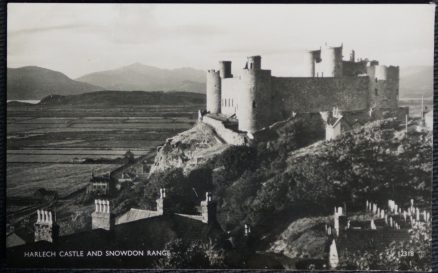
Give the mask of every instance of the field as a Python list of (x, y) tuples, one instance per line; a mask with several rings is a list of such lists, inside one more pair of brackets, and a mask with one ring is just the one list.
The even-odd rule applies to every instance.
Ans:
[[(399, 106), (408, 107), (409, 107), (409, 115), (412, 117), (420, 117), (421, 115), (421, 102), (422, 104), (421, 98), (414, 99), (410, 98), (400, 98), (399, 102)], [(427, 111), (433, 109), (433, 100), (431, 99), (424, 99), (423, 104)]]
[(34, 163), (30, 164), (12, 163), (8, 163), (7, 176), (7, 197), (24, 196), (29, 196), (33, 194), (35, 190), (40, 187), (44, 187), (48, 190), (55, 190), (61, 198), (66, 196), (82, 188), (86, 185), (90, 178), (92, 171), (96, 174), (103, 174), (112, 170), (115, 166), (111, 164), (58, 164)]
[(157, 146), (163, 143), (165, 139), (191, 127), (195, 121), (197, 109), (203, 108), (201, 105), (182, 106), (153, 106), (130, 105), (117, 107), (67, 106), (50, 106), (30, 105), (28, 106), (9, 106), (7, 112), (7, 196), (31, 196), (38, 188), (44, 188), (50, 190), (56, 190), (61, 197), (69, 194), (85, 186), (89, 179), (92, 169), (97, 173), (105, 173), (117, 168), (118, 164), (87, 164), (81, 163), (87, 159), (113, 159), (123, 157), (127, 150), (131, 150), (135, 156), (155, 153)]

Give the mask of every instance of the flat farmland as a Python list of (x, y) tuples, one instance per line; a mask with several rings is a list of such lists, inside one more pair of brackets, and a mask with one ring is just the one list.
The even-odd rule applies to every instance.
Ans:
[(115, 168), (115, 165), (111, 164), (61, 164), (39, 163), (26, 164), (16, 163), (7, 163), (7, 197), (24, 196), (30, 196), (39, 188), (44, 188), (48, 190), (54, 190), (62, 197), (66, 196), (82, 188), (86, 185), (90, 178), (92, 171), (96, 174), (103, 174), (108, 172)]
[[(400, 98), (399, 102), (399, 106), (408, 107), (409, 107), (409, 115), (412, 117), (420, 117), (421, 115), (421, 105), (422, 103), (421, 98)], [(423, 101), (423, 106), (428, 108), (427, 112), (428, 111), (432, 109), (433, 109), (433, 99), (431, 98), (425, 98)]]
[(44, 188), (57, 191), (60, 196), (67, 194), (85, 186), (88, 181), (92, 170), (106, 172), (116, 169), (119, 165), (115, 164), (86, 164), (80, 163), (87, 159), (114, 159), (122, 157), (129, 149), (137, 156), (155, 153), (157, 146), (162, 144), (167, 138), (192, 127), (196, 120), (197, 112), (203, 105), (178, 106), (132, 105), (126, 105), (118, 107), (92, 106), (51, 106), (31, 105), (29, 106), (12, 106), (7, 108), (7, 192), (8, 196), (28, 196), (32, 194), (39, 188)]

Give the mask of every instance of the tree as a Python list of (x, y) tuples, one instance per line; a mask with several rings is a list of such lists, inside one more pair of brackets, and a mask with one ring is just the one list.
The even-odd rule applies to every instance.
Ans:
[(406, 241), (394, 241), (382, 251), (376, 250), (357, 251), (350, 253), (344, 253), (340, 265), (340, 269), (357, 270), (380, 270), (397, 271), (401, 270), (418, 271), (431, 271), (432, 253), (431, 242), (432, 244), (431, 227), (430, 223), (418, 222), (409, 231), (410, 235), (410, 239)]
[(124, 158), (125, 162), (129, 163), (133, 163), (135, 158), (134, 153), (129, 150), (125, 153)]
[(166, 244), (165, 249), (169, 250), (170, 254), (169, 256), (161, 258), (157, 263), (157, 267), (162, 268), (190, 268), (194, 269), (197, 268), (201, 269), (210, 268), (220, 268), (224, 266), (223, 262), (224, 260), (224, 254), (223, 250), (218, 250), (211, 242), (207, 243), (204, 243), (200, 241), (195, 241), (187, 242), (179, 238)]

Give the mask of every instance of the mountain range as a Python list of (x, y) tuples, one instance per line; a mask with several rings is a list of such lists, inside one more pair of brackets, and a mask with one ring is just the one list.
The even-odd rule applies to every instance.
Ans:
[(433, 98), (433, 66), (408, 66), (406, 67), (400, 67), (400, 92), (399, 94), (400, 98), (421, 98), (422, 95), (426, 98)]
[[(29, 66), (18, 68), (7, 68), (7, 100), (38, 100), (50, 95), (75, 95), (89, 92), (106, 90), (125, 91), (179, 91), (199, 93), (205, 94), (206, 82), (206, 76), (204, 71), (191, 68), (163, 69), (138, 63), (136, 63), (116, 69), (87, 74), (76, 79), (72, 79), (60, 72), (47, 69), (35, 66)], [(400, 68), (400, 98), (418, 98), (422, 96), (429, 97), (433, 97), (433, 67), (429, 66), (410, 66)]]
[(76, 79), (72, 79), (60, 72), (35, 66), (28, 66), (17, 68), (7, 68), (7, 100), (37, 100), (52, 95), (75, 95), (89, 92), (106, 90), (125, 91), (179, 91), (199, 93), (205, 94), (206, 80), (206, 75), (204, 71), (190, 68), (168, 69), (163, 69), (136, 63), (131, 65), (112, 70), (97, 72), (85, 75)]
[(206, 74), (204, 71), (191, 68), (163, 69), (138, 63), (136, 63), (116, 69), (92, 73), (78, 78), (75, 80), (102, 87), (107, 90), (116, 90), (123, 91), (130, 90), (153, 91), (183, 91), (199, 93), (205, 93), (206, 83)]

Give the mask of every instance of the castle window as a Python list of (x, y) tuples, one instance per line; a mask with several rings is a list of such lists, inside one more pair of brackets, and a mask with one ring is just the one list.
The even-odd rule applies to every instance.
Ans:
[(375, 80), (376, 84), (378, 81), (378, 79), (376, 77)]
[(375, 96), (378, 96), (378, 90), (379, 89), (375, 88)]
[(256, 108), (256, 104), (255, 100), (253, 100), (252, 105), (253, 108)]
[(231, 106), (234, 106), (234, 101), (235, 100), (231, 99)]

